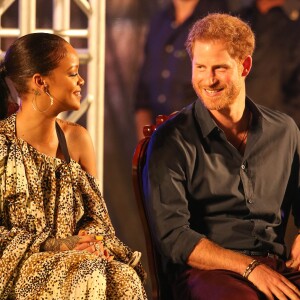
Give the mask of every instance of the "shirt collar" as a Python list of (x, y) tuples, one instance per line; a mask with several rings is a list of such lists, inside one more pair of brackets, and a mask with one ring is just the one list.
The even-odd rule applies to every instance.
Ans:
[(195, 101), (195, 116), (198, 123), (199, 124), (202, 131), (203, 136), (206, 137), (213, 129), (217, 127), (217, 125), (211, 116), (209, 112), (205, 106), (203, 104), (200, 99), (197, 99), (196, 103)]
[[(195, 116), (198, 123), (201, 129), (203, 136), (206, 137), (214, 130), (219, 128), (206, 107), (203, 104), (199, 98), (195, 103)], [(246, 105), (250, 110), (252, 113), (253, 118), (253, 122), (251, 127), (254, 128), (262, 127), (262, 119), (263, 119), (267, 122), (271, 122), (267, 115), (263, 114), (263, 113), (260, 109), (250, 98), (246, 97)]]

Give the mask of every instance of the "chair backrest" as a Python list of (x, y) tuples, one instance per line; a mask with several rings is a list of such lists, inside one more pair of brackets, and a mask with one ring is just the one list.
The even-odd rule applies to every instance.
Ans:
[(150, 223), (146, 207), (146, 202), (143, 191), (143, 169), (145, 164), (147, 153), (148, 144), (152, 134), (156, 129), (160, 125), (175, 114), (178, 112), (176, 112), (168, 116), (164, 115), (157, 116), (155, 125), (146, 125), (143, 129), (144, 138), (139, 141), (134, 153), (132, 163), (132, 177), (134, 190), (139, 212), (143, 227), (146, 243), (147, 254), (152, 290), (152, 300), (165, 299), (171, 300), (171, 292), (164, 274), (160, 255), (155, 244), (150, 227)]
[(7, 117), (14, 113), (18, 111), (20, 107), (19, 104), (18, 104), (15, 102), (9, 102), (8, 105)]

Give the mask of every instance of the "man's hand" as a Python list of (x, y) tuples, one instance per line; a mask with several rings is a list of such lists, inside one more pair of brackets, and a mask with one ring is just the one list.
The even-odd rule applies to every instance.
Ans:
[(296, 286), (294, 285), (287, 279), (283, 276), (266, 265), (260, 264), (252, 271), (248, 277), (248, 280), (254, 284), (259, 290), (265, 294), (268, 300), (275, 300), (273, 299), (285, 300), (289, 299), (296, 300), (300, 300), (300, 292)]
[[(253, 259), (254, 258), (221, 247), (206, 238), (200, 240), (191, 253), (188, 259), (187, 263), (192, 267), (204, 270), (212, 270), (219, 269), (230, 270), (242, 275)], [(283, 276), (266, 265), (260, 264), (254, 268), (252, 272), (248, 275), (248, 280), (254, 284), (261, 292), (265, 294), (268, 300), (275, 300), (273, 299), (285, 300), (289, 299), (296, 300), (300, 300), (300, 292), (296, 286)]]

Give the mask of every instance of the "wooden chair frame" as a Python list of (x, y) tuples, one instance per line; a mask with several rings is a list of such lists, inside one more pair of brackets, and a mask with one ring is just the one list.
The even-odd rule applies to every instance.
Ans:
[(150, 222), (144, 197), (142, 176), (143, 174), (143, 169), (145, 165), (148, 145), (152, 134), (156, 129), (160, 125), (175, 114), (175, 113), (168, 116), (162, 115), (157, 116), (155, 125), (146, 125), (143, 129), (144, 138), (140, 140), (134, 152), (132, 163), (132, 177), (135, 196), (145, 236), (146, 246), (150, 277), (152, 289), (152, 299), (155, 300), (171, 300), (170, 290), (166, 281), (161, 262), (161, 257), (157, 249), (150, 227)]

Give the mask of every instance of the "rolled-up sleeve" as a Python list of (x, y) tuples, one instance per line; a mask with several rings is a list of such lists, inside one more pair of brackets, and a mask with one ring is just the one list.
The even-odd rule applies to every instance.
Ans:
[[(186, 190), (186, 175), (187, 157), (186, 152), (180, 141), (176, 135), (172, 136), (167, 132), (161, 130), (153, 135), (149, 144), (146, 165), (143, 173), (144, 191), (148, 206), (148, 210), (149, 216), (152, 222), (152, 232), (162, 253), (174, 263), (181, 264), (185, 264), (190, 254), (203, 235), (191, 229), (189, 223), (190, 215)], [(167, 135), (168, 139), (163, 138)]]

